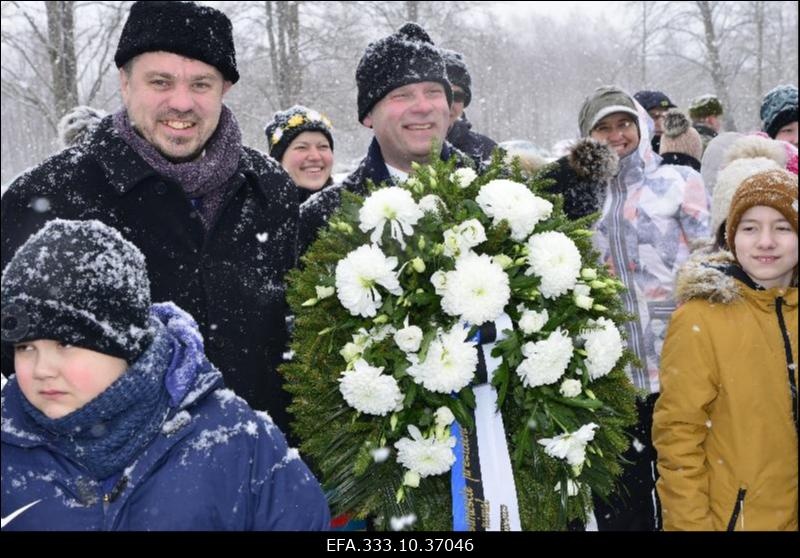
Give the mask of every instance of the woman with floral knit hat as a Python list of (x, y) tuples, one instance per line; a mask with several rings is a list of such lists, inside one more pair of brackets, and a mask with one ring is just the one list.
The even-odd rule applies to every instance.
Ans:
[(316, 111), (300, 105), (296, 105), (286, 110), (276, 112), (265, 130), (269, 147), (269, 154), (281, 164), (299, 188), (299, 203), (305, 201), (308, 197), (332, 183), (331, 175), (334, 161), (333, 156), (333, 147), (332, 124), (327, 117)]
[(798, 408), (796, 363), (798, 354), (798, 177), (778, 168), (755, 173), (742, 181), (732, 198), (725, 226), (728, 251), (721, 250), (684, 266), (678, 276), (677, 297), (682, 304), (672, 316), (661, 357), (661, 395), (655, 407), (652, 436), (658, 455), (658, 492), (662, 506), (663, 527), (667, 530), (798, 530)]

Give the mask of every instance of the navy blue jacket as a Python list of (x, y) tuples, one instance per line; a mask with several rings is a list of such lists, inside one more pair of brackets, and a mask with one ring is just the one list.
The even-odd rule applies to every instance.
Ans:
[(329, 510), (319, 484), (294, 449), (289, 449), (280, 430), (265, 413), (255, 412), (223, 385), (220, 372), (204, 358), (197, 361), (198, 375), (179, 404), (172, 409), (160, 432), (132, 464), (106, 483), (90, 477), (86, 469), (46, 442), (39, 427), (22, 408), (22, 394), (14, 376), (2, 391), (2, 436), (1, 471), (3, 530), (65, 530), (90, 531), (143, 530), (325, 530), (329, 524)]

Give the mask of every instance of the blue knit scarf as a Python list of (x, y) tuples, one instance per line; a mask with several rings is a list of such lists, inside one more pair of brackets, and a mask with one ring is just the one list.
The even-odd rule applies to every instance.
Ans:
[(23, 396), (22, 405), (26, 412), (44, 431), (43, 436), (51, 445), (87, 469), (95, 479), (102, 480), (130, 465), (158, 434), (170, 410), (170, 392), (165, 388), (164, 376), (173, 366), (176, 341), (173, 336), (159, 320), (155, 318), (151, 320), (155, 331), (154, 341), (136, 362), (106, 390), (81, 408), (59, 419), (51, 419), (34, 407)]

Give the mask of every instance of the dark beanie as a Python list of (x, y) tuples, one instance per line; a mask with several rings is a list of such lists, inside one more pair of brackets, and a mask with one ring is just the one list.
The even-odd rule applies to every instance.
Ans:
[(423, 82), (438, 82), (444, 86), (449, 106), (452, 102), (452, 90), (447, 78), (446, 67), (441, 54), (423, 28), (413, 23), (406, 23), (395, 33), (369, 44), (357, 67), (356, 76), (358, 91), (358, 118), (361, 123), (373, 107), (389, 92), (404, 85)]
[(762, 121), (762, 130), (774, 139), (780, 129), (788, 124), (792, 122), (798, 121), (798, 90), (796, 86), (792, 85), (780, 85), (768, 92), (763, 98), (760, 113)]
[(118, 231), (98, 221), (72, 221), (57, 219), (49, 222), (22, 245), (2, 273), (2, 339), (4, 352), (8, 350), (8, 344), (44, 339), (59, 341), (124, 359), (132, 364), (150, 344), (153, 334), (149, 325), (150, 287), (144, 257), (137, 247), (123, 238)]
[(269, 148), (269, 155), (280, 163), (286, 150), (294, 139), (303, 132), (310, 131), (316, 131), (322, 133), (328, 139), (332, 151), (334, 146), (332, 134), (332, 125), (330, 121), (325, 115), (301, 105), (295, 105), (288, 109), (274, 113), (272, 120), (267, 124), (265, 131)]
[(471, 78), (468, 69), (461, 53), (445, 49), (440, 49), (446, 65), (447, 77), (451, 84), (461, 87), (465, 93), (465, 98), (464, 107), (466, 108), (471, 103)]
[(114, 59), (118, 68), (142, 53), (158, 51), (166, 51), (204, 62), (218, 69), (227, 81), (235, 83), (240, 79), (237, 69), (231, 22), (225, 14), (216, 9), (191, 2), (154, 1), (150, 2), (136, 2), (131, 8), (129, 16), (122, 32)]

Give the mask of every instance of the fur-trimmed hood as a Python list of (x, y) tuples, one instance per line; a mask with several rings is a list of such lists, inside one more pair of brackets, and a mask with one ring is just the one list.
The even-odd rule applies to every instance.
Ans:
[(726, 250), (714, 250), (712, 244), (696, 250), (677, 273), (675, 295), (677, 303), (682, 304), (692, 299), (703, 299), (713, 303), (719, 303), (728, 304), (741, 298), (741, 285), (729, 271), (736, 263), (732, 254)]

